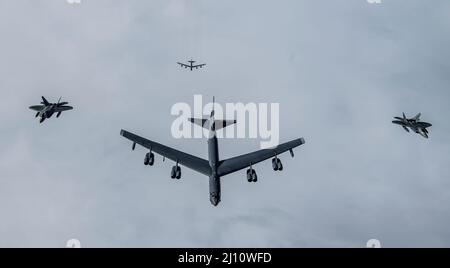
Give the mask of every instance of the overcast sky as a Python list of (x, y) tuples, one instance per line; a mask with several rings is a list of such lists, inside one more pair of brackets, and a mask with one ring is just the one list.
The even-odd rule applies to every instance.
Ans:
[[(70, 5), (64, 0), (0, 0), (0, 138), (0, 247), (63, 247), (68, 239), (77, 238), (86, 247), (364, 247), (368, 239), (377, 238), (386, 247), (450, 246), (450, 119), (450, 50), (450, 2), (446, 0), (383, 0), (381, 4), (368, 4), (366, 0), (219, 1), (195, 0), (83, 0), (82, 5)], [(169, 130), (175, 117), (170, 114), (171, 106), (179, 101), (193, 104), (193, 94), (202, 94), (207, 102), (215, 94), (217, 102), (257, 102), (280, 103), (280, 142), (304, 136), (307, 143), (296, 150), (296, 157), (281, 156), (286, 171), (273, 173), (270, 160), (257, 165), (259, 183), (247, 183), (244, 170), (222, 178), (222, 203), (215, 208), (209, 203), (208, 178), (184, 168), (181, 181), (170, 180), (171, 162), (158, 157), (153, 168), (142, 165), (146, 149), (138, 148), (131, 153), (131, 143), (118, 135), (122, 128), (181, 150), (207, 158), (206, 139), (173, 139)], [(74, 110), (40, 124), (28, 106), (39, 103), (42, 94), (55, 103), (60, 96), (74, 106)], [(392, 124), (391, 119), (403, 112), (410, 117), (421, 111), (422, 119), (433, 124), (428, 140)], [(219, 140), (222, 159), (259, 149), (259, 139)], [(206, 69), (192, 72), (179, 68), (175, 62), (192, 59), (208, 63)]]

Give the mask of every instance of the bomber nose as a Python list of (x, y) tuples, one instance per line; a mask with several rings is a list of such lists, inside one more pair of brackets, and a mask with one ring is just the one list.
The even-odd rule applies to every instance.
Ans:
[(220, 204), (220, 199), (217, 197), (219, 196), (213, 195), (210, 196), (210, 201), (213, 206), (218, 206), (219, 202)]
[(217, 198), (213, 198), (213, 196), (210, 201), (212, 202), (210, 203), (214, 206), (217, 206), (219, 204), (219, 200)]

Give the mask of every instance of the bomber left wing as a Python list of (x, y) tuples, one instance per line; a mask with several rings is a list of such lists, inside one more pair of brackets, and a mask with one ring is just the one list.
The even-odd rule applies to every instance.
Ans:
[(182, 67), (183, 67), (187, 68), (191, 66), (189, 65), (187, 65), (183, 63), (177, 62), (177, 64), (178, 64)]
[(305, 139), (301, 138), (282, 144), (281, 144), (276, 147), (268, 149), (264, 149), (254, 152), (232, 158), (226, 160), (220, 161), (218, 169), (218, 176), (224, 176), (229, 174), (251, 166), (258, 163), (281, 154), (305, 143)]
[(211, 173), (211, 169), (208, 161), (198, 157), (182, 152), (150, 140), (146, 139), (134, 134), (124, 130), (121, 130), (120, 134), (133, 142), (133, 147), (134, 149), (134, 144), (138, 144), (152, 151), (180, 164), (209, 177)]

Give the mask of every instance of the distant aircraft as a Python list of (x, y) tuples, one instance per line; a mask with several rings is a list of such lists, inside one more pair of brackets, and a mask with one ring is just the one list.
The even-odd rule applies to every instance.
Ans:
[(403, 112), (403, 118), (399, 117), (393, 117), (398, 120), (395, 120), (391, 122), (393, 123), (402, 126), (405, 131), (410, 132), (409, 129), (413, 130), (415, 133), (419, 134), (425, 138), (428, 138), (428, 132), (427, 128), (432, 126), (432, 124), (425, 122), (420, 121), (420, 117), (421, 115), (420, 113), (415, 116), (415, 117), (408, 119)]
[(37, 112), (35, 117), (41, 116), (40, 123), (44, 122), (45, 119), (50, 118), (51, 118), (54, 113), (57, 113), (56, 117), (58, 118), (64, 110), (65, 111), (71, 110), (74, 108), (70, 106), (67, 106), (68, 102), (60, 102), (61, 98), (59, 99), (57, 103), (51, 103), (46, 100), (42, 95), (42, 100), (41, 105), (37, 105), (29, 107), (31, 109)]
[(195, 61), (191, 60), (187, 62), (189, 62), (189, 64), (185, 64), (183, 63), (177, 62), (181, 67), (190, 68), (190, 69), (192, 72), (195, 67), (195, 69), (202, 68), (204, 66), (206, 66), (206, 64), (202, 64), (194, 65)]
[(150, 150), (144, 158), (144, 164), (152, 166), (154, 163), (154, 152), (175, 162), (175, 166), (172, 167), (171, 174), (172, 179), (181, 179), (181, 169), (179, 165), (183, 165), (191, 169), (209, 177), (209, 183), (210, 201), (213, 206), (217, 206), (221, 200), (221, 177), (243, 169), (248, 168), (246, 173), (248, 182), (256, 182), (258, 178), (253, 166), (258, 163), (270, 158), (272, 158), (272, 168), (276, 171), (283, 171), (283, 166), (278, 156), (288, 150), (293, 158), (294, 157), (293, 148), (297, 147), (305, 143), (305, 139), (301, 138), (282, 144), (270, 149), (265, 149), (224, 160), (219, 160), (218, 141), (216, 135), (216, 131), (236, 123), (236, 120), (215, 120), (214, 115), (214, 103), (213, 108), (209, 118), (205, 119), (190, 118), (189, 121), (209, 130), (208, 149), (208, 160), (203, 159), (171, 148), (150, 140), (146, 139), (124, 130), (121, 130), (120, 134), (133, 142), (132, 147), (133, 151), (138, 144)]

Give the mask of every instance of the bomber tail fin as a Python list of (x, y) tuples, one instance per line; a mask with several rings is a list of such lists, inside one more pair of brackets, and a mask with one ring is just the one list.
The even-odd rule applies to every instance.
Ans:
[[(237, 123), (237, 121), (235, 120), (214, 120), (214, 129), (217, 130), (221, 129), (226, 127)], [(206, 129), (210, 129), (210, 120), (206, 119), (193, 118), (189, 118), (189, 120), (190, 122)]]
[(213, 120), (213, 126), (214, 130), (218, 130), (237, 123), (237, 121), (235, 120), (216, 120), (214, 119), (215, 113), (215, 98), (213, 95), (212, 110), (209, 119), (201, 118), (189, 118), (189, 121), (194, 124), (198, 125), (206, 129), (210, 129), (211, 127), (211, 123)]

